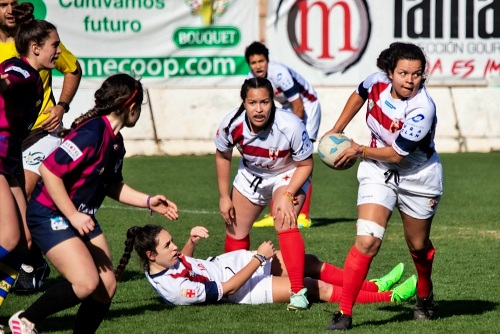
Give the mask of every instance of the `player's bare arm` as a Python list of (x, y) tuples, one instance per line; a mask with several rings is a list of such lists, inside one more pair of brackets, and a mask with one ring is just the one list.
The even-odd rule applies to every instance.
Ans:
[(292, 106), (293, 113), (297, 116), (303, 120), (304, 120), (305, 111), (303, 103), (301, 98), (300, 97), (295, 100), (290, 102)]
[(202, 226), (196, 226), (191, 229), (190, 236), (188, 240), (182, 250), (181, 253), (187, 256), (193, 257), (194, 255), (195, 248), (201, 238), (208, 238), (209, 236), (208, 229)]
[(43, 113), (50, 113), (50, 115), (45, 121), (41, 123), (41, 127), (45, 130), (51, 132), (57, 129), (60, 125), (62, 121), (63, 115), (67, 112), (67, 108), (73, 99), (79, 86), (82, 74), (81, 68), (78, 62), (76, 62), (77, 69), (75, 71), (64, 74), (64, 79), (61, 93), (58, 104), (46, 109)]
[(232, 151), (224, 152), (217, 150), (216, 153), (216, 166), (218, 182), (218, 187), (220, 196), (219, 205), (220, 212), (225, 222), (230, 225), (234, 223), (235, 218), (235, 214), (233, 205), (230, 194), (230, 179)]
[[(226, 282), (223, 282), (222, 285), (224, 295), (228, 295), (236, 293), (241, 287), (252, 275), (259, 267), (263, 263), (255, 256), (245, 267), (238, 272)], [(274, 246), (271, 241), (266, 241), (261, 244), (257, 250), (257, 254), (263, 255), (267, 261), (270, 258), (275, 254), (275, 250)]]
[(79, 212), (73, 203), (66, 190), (63, 180), (50, 171), (42, 164), (40, 167), (40, 172), (46, 188), (54, 203), (61, 212), (69, 221), (73, 227), (77, 229), (81, 236), (88, 234), (94, 230), (95, 223), (94, 222), (89, 215)]
[(335, 133), (342, 133), (347, 126), (354, 117), (365, 103), (365, 101), (357, 92), (353, 92), (346, 103), (341, 114), (339, 118), (331, 130), (326, 133), (334, 132)]
[(276, 197), (275, 205), (273, 208), (273, 215), (278, 222), (281, 221), (279, 225), (283, 228), (292, 228), (297, 226), (297, 213), (295, 207), (298, 204), (296, 200), (295, 196), (301, 187), (309, 178), (312, 172), (314, 163), (311, 155), (311, 157), (301, 161), (295, 162), (296, 169), (289, 184), (284, 189), (282, 194), (278, 193)]
[(169, 200), (163, 195), (157, 195), (151, 196), (134, 189), (122, 182), (118, 182), (117, 184), (111, 185), (107, 195), (112, 198), (122, 203), (133, 206), (147, 208), (153, 212), (159, 213), (170, 220), (178, 220), (178, 212), (177, 205), (173, 202)]

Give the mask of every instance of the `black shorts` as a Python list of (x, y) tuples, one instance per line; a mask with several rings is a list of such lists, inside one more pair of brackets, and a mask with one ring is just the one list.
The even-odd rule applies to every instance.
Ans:
[(31, 200), (28, 204), (27, 215), (27, 224), (33, 239), (45, 255), (51, 248), (52, 248), (62, 242), (71, 238), (78, 237), (84, 242), (87, 242), (103, 233), (98, 222), (94, 216), (91, 216), (95, 223), (94, 229), (89, 235), (82, 236), (60, 212), (52, 210), (42, 205), (35, 200)]

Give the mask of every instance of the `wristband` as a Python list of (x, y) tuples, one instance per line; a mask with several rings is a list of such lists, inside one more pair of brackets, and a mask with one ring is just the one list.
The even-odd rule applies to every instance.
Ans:
[(298, 201), (296, 196), (294, 196), (291, 192), (287, 191), (286, 190), (283, 194), (283, 196), (285, 196), (289, 198), (290, 198), (290, 201), (291, 199), (293, 205), (298, 205)]
[(150, 206), (151, 202), (150, 204), (151, 198), (152, 196), (149, 195), (147, 199), (147, 208), (149, 209), (149, 213), (151, 217), (153, 214), (153, 210), (151, 208), (151, 204)]
[(257, 259), (260, 263), (261, 265), (266, 261), (266, 257), (263, 255), (257, 253), (252, 256)]
[(62, 107), (63, 107), (63, 108), (65, 111), (66, 114), (70, 109), (70, 108), (69, 104), (65, 102), (60, 101), (56, 104), (58, 105)]
[(356, 150), (356, 154), (359, 154), (359, 157), (364, 158), (366, 153), (366, 146), (362, 145), (359, 145), (357, 149)]

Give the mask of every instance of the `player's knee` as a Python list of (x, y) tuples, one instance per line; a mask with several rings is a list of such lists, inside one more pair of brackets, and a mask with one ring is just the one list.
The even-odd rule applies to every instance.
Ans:
[(369, 236), (383, 240), (383, 239), (385, 232), (385, 228), (376, 223), (372, 221), (362, 219), (358, 219), (357, 222), (357, 235), (360, 236)]
[(81, 279), (75, 282), (71, 282), (76, 295), (81, 299), (85, 299), (86, 298), (96, 291), (97, 288), (99, 284), (99, 276), (97, 275), (85, 275), (85, 277), (82, 276)]
[(112, 299), (116, 291), (117, 287), (117, 282), (115, 276), (113, 275), (115, 274), (111, 275), (105, 279), (103, 279), (104, 284), (106, 291), (106, 297), (109, 297), (110, 301)]
[(117, 287), (117, 283), (114, 274), (111, 272), (109, 273), (113, 275), (105, 275), (101, 276), (101, 279), (105, 289), (97, 289), (93, 294), (93, 298), (99, 302), (105, 304), (110, 303), (116, 291)]

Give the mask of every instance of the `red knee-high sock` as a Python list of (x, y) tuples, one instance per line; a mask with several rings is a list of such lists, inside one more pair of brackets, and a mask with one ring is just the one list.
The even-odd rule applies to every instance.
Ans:
[(358, 295), (369, 270), (373, 257), (362, 253), (354, 246), (352, 246), (345, 261), (344, 270), (343, 291), (340, 303), (340, 310), (347, 315), (352, 315), (352, 309)]
[[(325, 265), (322, 271), (321, 271), (319, 279), (323, 281), (331, 284), (335, 286), (341, 287), (343, 283), (343, 269), (339, 268), (332, 264), (325, 262)], [(378, 292), (378, 286), (373, 282), (365, 280), (361, 288), (362, 291), (374, 292)]]
[(307, 219), (310, 219), (310, 205), (312, 194), (312, 182), (310, 182), (306, 195), (304, 204), (300, 212), (301, 213), (305, 214)]
[(224, 251), (225, 253), (236, 250), (244, 249), (249, 250), (250, 244), (250, 237), (248, 234), (245, 238), (241, 239), (236, 239), (226, 234), (225, 247)]
[(435, 250), (431, 242), (429, 242), (429, 246), (425, 249), (420, 251), (410, 252), (415, 265), (418, 277), (417, 288), (417, 295), (423, 298), (428, 297), (433, 287), (431, 278), (433, 261), (435, 253)]
[(298, 228), (291, 229), (278, 232), (278, 240), (284, 263), (288, 273), (292, 292), (297, 293), (304, 287), (303, 281), (304, 275), (304, 268), (305, 248), (303, 240)]
[(325, 261), (323, 270), (320, 273), (319, 279), (322, 281), (332, 284), (332, 285), (341, 287), (343, 283), (343, 270), (336, 266), (332, 264), (326, 262)]
[[(390, 302), (391, 300), (392, 292), (390, 291), (384, 292), (382, 293), (366, 291), (361, 290), (358, 295), (355, 302), (360, 304), (365, 303), (369, 303)], [(343, 289), (339, 286), (334, 286), (332, 294), (329, 300), (330, 303), (335, 303), (340, 302)]]
[(365, 279), (361, 287), (361, 291), (370, 292), (377, 292), (379, 291), (379, 287), (374, 283), (376, 282), (371, 282)]
[(333, 286), (333, 290), (328, 302), (331, 303), (336, 303), (340, 302), (340, 301), (342, 294), (343, 289), (339, 286)]

